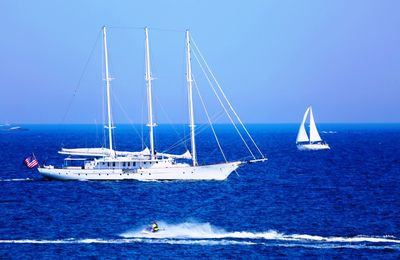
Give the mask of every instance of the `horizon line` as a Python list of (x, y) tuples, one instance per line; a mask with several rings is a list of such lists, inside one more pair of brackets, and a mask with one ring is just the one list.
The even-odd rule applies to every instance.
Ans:
[[(31, 125), (105, 125), (102, 123), (87, 123), (79, 122), (61, 123), (57, 123), (48, 122), (44, 123), (11, 123), (0, 124), (0, 127), (5, 126)], [(317, 125), (336, 124), (400, 124), (400, 120), (399, 122), (321, 122)], [(247, 125), (274, 125), (301, 124), (298, 122), (249, 122), (243, 124)], [(146, 123), (135, 123), (120, 122), (112, 125), (146, 125)], [(164, 126), (165, 125), (190, 125), (187, 123), (175, 123), (160, 123), (155, 125), (160, 125)], [(231, 125), (231, 123), (227, 122), (225, 123), (215, 123), (212, 125)], [(210, 123), (199, 123), (196, 125), (207, 125)], [(236, 126), (240, 123), (235, 123)]]

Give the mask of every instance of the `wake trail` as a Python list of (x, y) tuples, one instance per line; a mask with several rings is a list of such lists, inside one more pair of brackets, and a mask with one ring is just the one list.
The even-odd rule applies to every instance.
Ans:
[(208, 223), (192, 223), (170, 224), (163, 222), (159, 222), (160, 231), (155, 233), (144, 232), (145, 226), (138, 227), (120, 234), (118, 238), (77, 238), (55, 239), (0, 239), (0, 244), (164, 244), (181, 245), (224, 246), (234, 245), (237, 246), (252, 246), (256, 245), (270, 247), (286, 247), (290, 248), (301, 247), (315, 249), (339, 249), (343, 248), (352, 249), (363, 249), (384, 250), (389, 249), (396, 250), (400, 250), (400, 239), (393, 236), (366, 236), (362, 235), (349, 237), (343, 236), (323, 236), (304, 234), (286, 234), (271, 230), (263, 232), (254, 232), (244, 231), (228, 232), (223, 229), (213, 226)]
[(288, 242), (284, 243), (270, 243), (258, 241), (241, 241), (226, 239), (219, 240), (211, 239), (160, 239), (142, 238), (120, 239), (110, 239), (94, 238), (76, 239), (70, 238), (68, 239), (42, 240), (38, 239), (29, 239), (7, 240), (0, 240), (0, 244), (43, 244), (41, 245), (56, 244), (64, 245), (68, 244), (72, 245), (79, 244), (164, 244), (177, 245), (210, 246), (250, 246), (259, 245), (269, 247), (280, 247), (295, 248), (299, 247), (315, 249), (362, 249), (385, 250), (389, 249), (394, 250), (400, 250), (400, 244), (376, 244), (378, 245), (370, 244), (338, 243), (304, 243), (298, 242), (292, 243)]
[(13, 179), (0, 179), (0, 182), (14, 182), (29, 181), (34, 181), (34, 179), (28, 178), (17, 178)]
[(365, 236), (361, 235), (352, 237), (328, 236), (328, 237), (304, 234), (286, 234), (271, 230), (264, 232), (252, 232), (244, 231), (228, 232), (220, 228), (215, 227), (208, 223), (192, 223), (170, 224), (159, 222), (159, 226), (164, 230), (156, 233), (151, 233), (143, 232), (144, 227), (122, 233), (120, 236), (126, 238), (178, 238), (185, 239), (183, 238), (192, 239), (223, 239), (227, 238), (242, 239), (282, 240), (285, 241), (304, 241), (327, 242), (333, 242), (356, 243), (364, 242), (377, 243), (393, 243), (400, 244), (400, 240), (393, 236)]

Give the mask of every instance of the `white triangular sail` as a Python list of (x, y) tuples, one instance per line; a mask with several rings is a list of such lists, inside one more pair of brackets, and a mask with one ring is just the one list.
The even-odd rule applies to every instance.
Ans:
[(310, 142), (317, 142), (322, 141), (322, 140), (318, 132), (315, 122), (314, 117), (312, 112), (312, 108), (310, 106), (309, 110), (310, 108)]
[(309, 140), (308, 136), (307, 135), (305, 127), (305, 123), (308, 113), (310, 109), (310, 107), (309, 106), (305, 113), (303, 117), (303, 119), (300, 126), (296, 141), (296, 143), (301, 142), (308, 142)]

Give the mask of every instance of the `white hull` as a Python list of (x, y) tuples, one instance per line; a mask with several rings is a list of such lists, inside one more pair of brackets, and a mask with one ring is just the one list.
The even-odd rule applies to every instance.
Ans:
[(298, 144), (297, 146), (299, 150), (323, 150), (330, 149), (329, 145), (327, 144), (318, 143), (314, 144), (306, 143), (308, 144)]
[(64, 180), (131, 180), (146, 181), (169, 180), (225, 180), (233, 171), (237, 169), (242, 162), (241, 161), (227, 163), (199, 166), (189, 166), (165, 168), (130, 169), (91, 169), (69, 168), (62, 168), (44, 167), (38, 168), (39, 172), (45, 177), (53, 179)]

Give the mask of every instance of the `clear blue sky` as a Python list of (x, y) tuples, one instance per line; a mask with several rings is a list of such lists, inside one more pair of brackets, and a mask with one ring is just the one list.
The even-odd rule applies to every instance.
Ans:
[[(160, 28), (189, 29), (232, 103), (245, 122), (260, 123), (300, 122), (307, 105), (313, 105), (317, 122), (400, 122), (400, 1), (353, 1), (349, 0), (327, 1), (213, 1), (209, 0), (161, 1), (35, 1), (1, 0), (0, 5), (1, 14), (0, 65), (1, 88), (0, 101), (0, 123), (92, 123), (101, 119), (102, 95), (104, 84), (101, 80), (101, 42), (95, 43), (102, 25)], [(144, 79), (143, 30), (123, 30), (114, 28), (109, 31), (110, 65), (113, 91), (118, 98), (113, 107), (116, 121), (128, 122), (118, 104), (123, 106), (131, 121), (141, 122), (147, 117), (143, 111)], [(169, 32), (150, 30), (150, 40), (156, 100), (156, 117), (158, 122), (186, 122), (184, 59), (184, 34), (180, 32)], [(94, 52), (66, 118), (65, 114), (93, 45)]]

